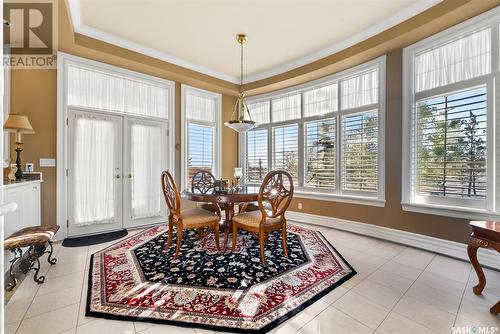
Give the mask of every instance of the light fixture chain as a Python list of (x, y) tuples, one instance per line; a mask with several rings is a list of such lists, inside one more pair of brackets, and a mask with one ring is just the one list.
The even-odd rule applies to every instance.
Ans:
[(240, 90), (242, 90), (243, 82), (243, 42), (241, 42), (240, 47)]

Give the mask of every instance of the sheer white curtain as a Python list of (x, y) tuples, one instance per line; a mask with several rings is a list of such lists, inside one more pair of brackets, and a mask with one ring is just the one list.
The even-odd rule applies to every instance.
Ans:
[(187, 93), (185, 102), (186, 118), (188, 119), (205, 121), (210, 122), (215, 122), (217, 107), (217, 101), (213, 96), (209, 96), (201, 92), (199, 93), (195, 91), (191, 91)]
[(265, 124), (270, 122), (270, 103), (269, 99), (264, 101), (260, 101), (252, 102), (247, 105), (248, 108), (253, 121), (257, 122), (257, 124)]
[(94, 69), (80, 67), (73, 65), (68, 67), (67, 73), (68, 77), (68, 101), (68, 105), (126, 113), (166, 119), (168, 115), (169, 92), (167, 88), (160, 85), (156, 85), (130, 77), (126, 77), (110, 72), (105, 73)]
[(131, 131), (131, 158), (132, 162), (131, 166), (132, 180), (132, 215), (135, 219), (139, 218), (152, 217), (161, 215), (160, 201), (161, 197), (159, 181), (159, 175), (161, 175), (162, 166), (161, 147), (161, 128), (157, 126), (138, 124), (132, 124)]
[(489, 28), (471, 34), (449, 42), (443, 45), (421, 52), (414, 57), (414, 64), (415, 92), (418, 92), (454, 83), (487, 74), (491, 72), (491, 32)]
[(378, 68), (376, 68), (341, 81), (341, 109), (350, 109), (372, 104), (378, 103)]
[(98, 118), (90, 116), (76, 116), (75, 121), (74, 132), (74, 172), (74, 199), (73, 204), (75, 224), (79, 226), (95, 224), (111, 223), (116, 221), (115, 204), (116, 198), (114, 172), (115, 165), (116, 125), (113, 121), (102, 118)]
[(336, 83), (326, 86), (317, 88), (304, 92), (304, 117), (306, 117), (318, 115), (322, 115), (330, 112), (337, 111), (338, 107), (338, 87)]
[(290, 120), (296, 119), (301, 117), (301, 94), (299, 93), (297, 94), (280, 97), (271, 101), (272, 105), (272, 121), (275, 122)]

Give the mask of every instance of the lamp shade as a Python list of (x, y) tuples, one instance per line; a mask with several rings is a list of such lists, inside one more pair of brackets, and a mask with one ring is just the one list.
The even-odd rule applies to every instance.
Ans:
[(14, 114), (9, 114), (8, 118), (4, 124), (4, 129), (10, 132), (16, 132), (26, 134), (34, 134), (35, 132), (29, 121), (28, 117), (26, 115)]

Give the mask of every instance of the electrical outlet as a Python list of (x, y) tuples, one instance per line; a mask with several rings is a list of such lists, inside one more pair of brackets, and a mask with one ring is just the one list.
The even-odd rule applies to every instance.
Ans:
[(301, 210), (302, 210), (303, 207), (301, 202), (299, 202), (298, 205), (298, 209)]
[(40, 167), (55, 167), (56, 165), (56, 159), (45, 158), (41, 158), (39, 162)]

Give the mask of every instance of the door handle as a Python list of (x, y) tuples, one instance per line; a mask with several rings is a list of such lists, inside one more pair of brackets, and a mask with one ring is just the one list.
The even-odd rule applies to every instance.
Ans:
[(120, 179), (120, 175), (118, 173), (115, 177), (116, 179)]
[(130, 179), (132, 179), (132, 174), (130, 173), (126, 176)]

